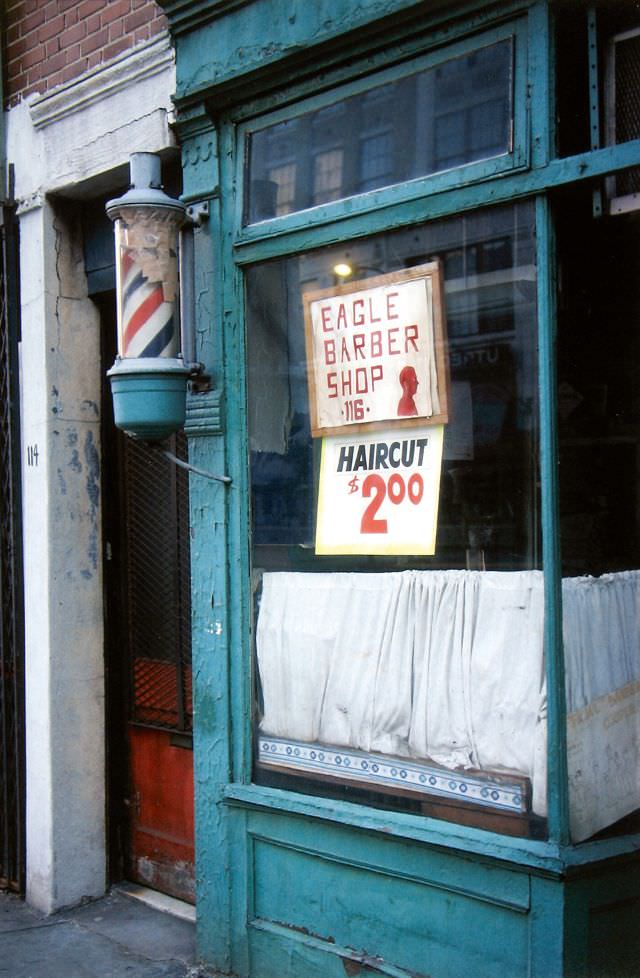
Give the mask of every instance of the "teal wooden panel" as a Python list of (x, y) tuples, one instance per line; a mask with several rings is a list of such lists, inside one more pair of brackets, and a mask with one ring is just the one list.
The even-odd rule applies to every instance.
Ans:
[(367, 957), (347, 948), (317, 938), (310, 934), (288, 930), (280, 925), (263, 922), (255, 922), (249, 925), (251, 968), (249, 974), (255, 978), (345, 978), (345, 975), (360, 978), (378, 978), (382, 975), (388, 978), (421, 978), (420, 974), (411, 974), (404, 969), (400, 969), (379, 959), (373, 959), (370, 966), (364, 963)]
[(404, 840), (395, 840), (337, 826), (310, 822), (303, 819), (252, 813), (246, 825), (254, 838), (348, 864), (424, 882), (477, 899), (498, 903), (515, 910), (526, 911), (530, 905), (530, 887), (528, 874), (491, 860), (471, 857), (465, 853), (454, 853)]
[(637, 925), (640, 915), (640, 852), (619, 862), (604, 864), (589, 870), (583, 869), (566, 883), (565, 944), (565, 965), (564, 978), (636, 978), (639, 972), (640, 952), (640, 930)]
[[(425, 845), (436, 846), (500, 861), (560, 873), (564, 868), (565, 852), (554, 843), (502, 835), (491, 831), (412, 814), (374, 809), (355, 803), (300, 794), (262, 786), (237, 783), (225, 786), (224, 797), (230, 806), (284, 813), (313, 820), (309, 824), (340, 824), (371, 833), (380, 833), (385, 840), (396, 838), (412, 840)], [(603, 859), (608, 855), (626, 851), (634, 845), (633, 839), (617, 845), (609, 843), (597, 848), (592, 859)], [(255, 831), (260, 830), (255, 820), (252, 824)]]
[(589, 913), (588, 930), (588, 978), (637, 978), (640, 959), (640, 930), (637, 925), (640, 918), (640, 897), (635, 897), (625, 901), (615, 900), (607, 905), (595, 908)]
[[(528, 976), (529, 918), (526, 906), (508, 905), (496, 892), (495, 901), (485, 892), (482, 896), (423, 880), (411, 879), (387, 870), (342, 861), (263, 840), (255, 840), (253, 869), (254, 889), (253, 919), (287, 925), (292, 930), (314, 934), (328, 945), (351, 948), (370, 959), (379, 959), (408, 974), (442, 978), (492, 978), (497, 975)], [(280, 942), (285, 960), (289, 952), (286, 928)], [(252, 978), (263, 978), (260, 962), (256, 956)]]
[(189, 34), (180, 34), (177, 38), (177, 97), (182, 98), (209, 86), (220, 85), (242, 74), (265, 68), (285, 58), (298, 55), (309, 46), (328, 42), (347, 31), (363, 28), (367, 23), (413, 8), (424, 6), (420, 0), (361, 0), (356, 4), (351, 0), (277, 0), (260, 0), (236, 9), (228, 9), (225, 14)]

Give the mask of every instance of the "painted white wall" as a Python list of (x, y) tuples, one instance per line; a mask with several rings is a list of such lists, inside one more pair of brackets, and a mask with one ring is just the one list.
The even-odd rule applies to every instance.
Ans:
[(47, 913), (103, 893), (106, 886), (104, 660), (100, 475), (100, 325), (96, 307), (87, 296), (78, 201), (116, 187), (126, 179), (129, 154), (134, 151), (159, 152), (174, 144), (169, 122), (175, 80), (172, 51), (164, 35), (55, 92), (23, 102), (7, 114), (8, 161), (14, 164), (20, 229), (22, 333), (21, 354), (26, 676), (27, 901)]

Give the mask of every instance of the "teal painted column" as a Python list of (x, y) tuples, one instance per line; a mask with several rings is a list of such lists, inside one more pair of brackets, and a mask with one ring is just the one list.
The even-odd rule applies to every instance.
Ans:
[(557, 314), (556, 309), (556, 260), (555, 237), (549, 201), (546, 197), (537, 197), (536, 204), (539, 349), (540, 421), (540, 461), (545, 611), (544, 642), (548, 705), (548, 752), (548, 822), (550, 839), (564, 845), (569, 842), (569, 826), (565, 675), (562, 642), (562, 609), (557, 422), (556, 349)]
[[(193, 695), (194, 699), (194, 776), (195, 786), (197, 941), (198, 957), (223, 972), (230, 969), (229, 944), (230, 908), (228, 831), (226, 809), (222, 801), (223, 789), (230, 779), (229, 715), (228, 696), (229, 672), (229, 649), (227, 535), (229, 497), (235, 489), (192, 473), (190, 477), (190, 501)], [(189, 462), (197, 468), (218, 475), (226, 474), (223, 407), (224, 375), (221, 368), (223, 353), (221, 330), (219, 239), (219, 184), (217, 138), (210, 119), (198, 107), (179, 122), (183, 148), (184, 199), (187, 204), (208, 203), (210, 216), (194, 232), (195, 353), (210, 378), (210, 390), (188, 395), (186, 431), (189, 441)]]
[[(231, 654), (229, 677), (230, 769), (232, 782), (248, 784), (251, 779), (252, 755), (252, 658), (249, 643), (252, 630), (252, 604), (249, 507), (250, 488), (246, 396), (246, 361), (244, 273), (236, 264), (234, 246), (238, 220), (238, 174), (235, 166), (230, 164), (235, 158), (235, 129), (228, 125), (220, 128), (221, 185), (219, 219), (220, 263), (224, 273), (220, 281), (221, 324), (226, 376), (224, 407), (228, 472), (234, 479), (229, 501), (227, 536), (229, 588), (229, 639)], [(247, 816), (244, 811), (229, 809), (229, 848), (232, 871), (230, 879), (231, 908), (230, 937), (231, 968), (234, 974), (245, 975), (249, 973), (249, 944), (247, 938), (247, 919), (252, 903), (252, 844), (247, 832)]]

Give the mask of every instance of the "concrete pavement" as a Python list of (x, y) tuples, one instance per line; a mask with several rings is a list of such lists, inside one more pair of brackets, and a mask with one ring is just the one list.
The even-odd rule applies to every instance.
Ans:
[(105, 897), (77, 908), (46, 916), (32, 909), (13, 894), (0, 893), (0, 977), (5, 978), (207, 978), (211, 974), (195, 964), (195, 926), (192, 917), (192, 909), (176, 902), (168, 902), (182, 917), (154, 908), (127, 894), (126, 889), (116, 887)]

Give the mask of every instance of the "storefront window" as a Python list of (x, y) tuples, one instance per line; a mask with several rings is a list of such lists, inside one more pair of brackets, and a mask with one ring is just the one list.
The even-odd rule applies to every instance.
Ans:
[(470, 163), (511, 153), (513, 110), (513, 40), (509, 38), (443, 62), (438, 65), (253, 132), (249, 137), (249, 174), (245, 220), (249, 224), (341, 198)]
[(637, 219), (622, 216), (594, 219), (591, 192), (576, 191), (558, 214), (561, 281), (558, 344), (558, 419), (560, 454), (560, 505), (563, 572), (563, 626), (567, 680), (569, 790), (572, 839), (579, 842), (603, 831), (622, 830), (636, 824), (640, 804), (639, 749), (640, 739), (640, 387), (637, 368), (640, 361), (640, 284), (634, 271), (640, 260)]
[[(538, 489), (536, 280), (533, 206), (526, 201), (252, 266), (247, 273), (247, 319), (256, 653), (255, 780), (486, 825), (516, 834), (540, 833), (546, 810), (546, 746), (542, 586)], [(342, 295), (350, 279), (352, 305), (375, 301), (365, 284), (393, 281), (394, 295), (424, 267), (440, 267), (444, 281), (443, 345), (447, 390), (445, 424), (419, 427), (399, 408), (406, 396), (420, 404), (421, 388), (401, 383), (402, 362), (411, 345), (411, 325), (397, 348), (397, 418), (372, 434), (366, 448), (343, 448), (339, 466), (348, 466), (363, 514), (371, 506), (362, 489), (368, 475), (375, 474), (382, 486), (371, 533), (388, 534), (401, 503), (410, 508), (431, 493), (436, 511), (433, 553), (406, 543), (395, 549), (318, 553), (319, 483), (332, 436), (312, 437), (308, 356), (304, 314), (311, 295)], [(441, 436), (443, 458), (436, 457), (432, 482), (412, 481), (393, 465), (413, 461)], [(374, 326), (362, 320), (362, 340), (343, 347), (343, 383), (358, 382), (348, 372), (361, 363)], [(380, 332), (396, 306), (376, 315), (374, 305), (367, 307)], [(333, 501), (322, 518), (339, 522), (341, 505)], [(419, 541), (423, 530), (416, 517), (414, 538)]]

